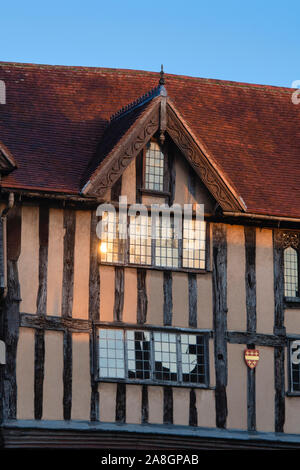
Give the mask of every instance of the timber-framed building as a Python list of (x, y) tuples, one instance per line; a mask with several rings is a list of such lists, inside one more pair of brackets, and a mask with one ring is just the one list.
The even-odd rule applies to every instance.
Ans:
[[(3, 447), (74, 447), (162, 449), (175, 448), (292, 448), (300, 446), (300, 283), (299, 272), (300, 234), (300, 107), (293, 103), (291, 89), (128, 70), (0, 63), (2, 94), (0, 117), (1, 230), (0, 235), (0, 420)], [(159, 215), (155, 240), (151, 235), (148, 212), (153, 204), (192, 206), (192, 219), (183, 222), (181, 240), (174, 236), (174, 218), (167, 227)], [(128, 212), (129, 236), (123, 240), (106, 213), (106, 231), (98, 237), (99, 204), (110, 204), (115, 210), (114, 218), (121, 219), (118, 203), (120, 196), (126, 196), (126, 210), (138, 203), (147, 208), (143, 216)], [(204, 220), (197, 220), (193, 211), (197, 204), (204, 206)]]

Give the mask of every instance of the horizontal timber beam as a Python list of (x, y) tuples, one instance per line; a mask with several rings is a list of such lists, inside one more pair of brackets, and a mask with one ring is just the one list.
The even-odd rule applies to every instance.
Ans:
[(260, 346), (270, 346), (268, 347), (285, 346), (286, 344), (286, 338), (283, 336), (277, 336), (269, 334), (256, 333), (232, 331), (227, 331), (226, 335), (228, 343), (237, 344), (254, 344)]
[(65, 331), (68, 330), (76, 332), (92, 332), (92, 322), (89, 320), (80, 319), (68, 317), (49, 316), (45, 316), (41, 317), (34, 314), (20, 313), (20, 326), (23, 327), (51, 330)]

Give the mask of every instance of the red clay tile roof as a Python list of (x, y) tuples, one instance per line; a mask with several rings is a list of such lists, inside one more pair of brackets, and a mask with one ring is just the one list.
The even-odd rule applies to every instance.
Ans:
[[(6, 82), (7, 105), (0, 105), (0, 139), (16, 159), (18, 168), (2, 180), (2, 185), (8, 188), (22, 188), (78, 194), (81, 188), (81, 181), (88, 165), (95, 154), (111, 115), (158, 84), (159, 73), (113, 69), (51, 66), (5, 63), (0, 63), (0, 79)], [(248, 212), (294, 217), (300, 217), (300, 105), (294, 105), (291, 100), (292, 89), (170, 75), (165, 74), (167, 91), (169, 96), (193, 134), (202, 144), (232, 186), (245, 202)]]

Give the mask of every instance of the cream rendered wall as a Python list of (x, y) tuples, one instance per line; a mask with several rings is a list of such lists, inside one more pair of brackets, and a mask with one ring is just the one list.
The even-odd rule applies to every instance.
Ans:
[(173, 425), (189, 425), (189, 416), (190, 394), (190, 388), (178, 388), (174, 387), (173, 390)]
[(172, 321), (172, 325), (176, 327), (185, 327), (185, 328), (189, 326), (189, 299), (188, 278), (188, 274), (179, 272), (173, 272), (172, 279), (173, 313)]
[(274, 404), (275, 397), (274, 372), (274, 349), (266, 347), (259, 346), (260, 358), (255, 370), (256, 378), (256, 423), (258, 431), (274, 431), (275, 413)]
[(34, 419), (34, 362), (35, 340), (35, 333), (34, 329), (26, 328), (20, 328), (17, 352), (16, 365), (17, 396), (17, 419)]
[(58, 420), (63, 420), (63, 332), (57, 331), (45, 331), (45, 354), (44, 373), (43, 396), (43, 414), (42, 419), (49, 420), (53, 419)]
[(213, 317), (212, 294), (212, 273), (207, 273), (205, 274), (198, 274), (197, 277), (197, 322), (198, 328), (203, 329), (212, 329), (213, 325)]
[(215, 394), (214, 390), (196, 389), (196, 402), (198, 422), (198, 427), (216, 427), (215, 404)]
[(245, 250), (244, 227), (240, 226), (232, 226), (228, 225), (227, 228), (227, 303), (228, 307), (227, 320), (227, 326), (228, 330), (245, 331), (247, 327), (246, 300), (245, 277)]
[(126, 385), (126, 423), (133, 423), (140, 424), (141, 422), (142, 397), (142, 385), (134, 385), (128, 384), (130, 385)]
[(100, 268), (100, 320), (103, 321), (111, 322), (114, 320), (113, 315), (114, 306), (115, 284), (115, 270), (114, 266), (100, 265), (99, 270)]
[(20, 287), (22, 300), (20, 304), (20, 311), (33, 314), (36, 313), (37, 307), (36, 305), (39, 282), (39, 206), (22, 206), (21, 240), (21, 251), (18, 263)]
[(148, 386), (148, 397), (149, 415), (148, 419), (149, 423), (153, 423), (162, 424), (163, 422), (163, 389), (162, 387), (154, 386)]
[(273, 246), (272, 229), (264, 229), (256, 228), (256, 283), (257, 305), (257, 332), (264, 333), (273, 334), (274, 320), (274, 296), (273, 251)]
[(148, 300), (147, 323), (153, 325), (163, 325), (163, 306), (164, 302), (163, 291), (163, 272), (158, 270), (147, 270), (146, 281), (146, 287)]
[(238, 344), (231, 344), (227, 343), (228, 367), (228, 375), (227, 398), (228, 410), (227, 429), (247, 429), (247, 366), (244, 360), (244, 352), (245, 346)]
[(100, 404), (99, 408), (100, 416), (100, 421), (105, 422), (114, 422), (116, 415), (116, 397), (117, 383), (107, 383), (101, 382), (98, 387)]
[(79, 318), (88, 319), (89, 311), (89, 271), (90, 249), (90, 233), (91, 215), (90, 211), (81, 211), (77, 210), (76, 215), (75, 245), (74, 248), (74, 278), (73, 301), (73, 309), (72, 314), (73, 318)]
[(72, 336), (72, 401), (71, 418), (75, 420), (90, 420), (91, 381), (90, 376), (90, 358), (89, 333), (73, 333)]
[(47, 315), (61, 316), (62, 294), (63, 270), (64, 234), (63, 209), (49, 209), (49, 230), (48, 253), (47, 282)]
[(137, 270), (134, 268), (124, 268), (124, 297), (123, 318), (124, 323), (137, 323)]
[(287, 334), (299, 334), (300, 336), (300, 309), (286, 309), (284, 313), (285, 321), (285, 325)]

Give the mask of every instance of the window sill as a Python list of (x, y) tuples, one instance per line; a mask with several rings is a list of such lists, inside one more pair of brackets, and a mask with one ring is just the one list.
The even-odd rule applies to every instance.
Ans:
[(287, 391), (285, 395), (288, 397), (300, 397), (300, 391), (298, 392)]
[[(205, 269), (191, 268), (182, 268), (184, 267), (176, 268), (177, 267), (154, 266), (138, 264), (129, 263), (131, 264), (118, 263), (102, 262), (100, 260), (99, 265), (114, 266), (128, 268), (132, 268), (137, 269), (137, 268), (153, 270), (166, 271), (177, 272), (181, 272), (195, 274), (207, 274), (212, 272), (212, 270)], [(299, 303), (299, 307), (300, 309), (300, 305)]]
[(286, 308), (291, 308), (300, 309), (300, 297), (284, 297), (284, 304)]
[(168, 197), (172, 194), (170, 192), (166, 191), (161, 191), (149, 189), (143, 188), (141, 188), (140, 191), (143, 194), (151, 196), (157, 196)]
[(168, 381), (157, 381), (143, 380), (135, 379), (137, 380), (131, 379), (132, 380), (117, 378), (100, 378), (99, 376), (95, 376), (95, 381), (101, 383), (121, 383), (131, 385), (138, 385), (157, 386), (183, 388), (195, 388), (209, 390), (215, 390), (215, 387), (206, 384), (188, 383), (180, 383)]

